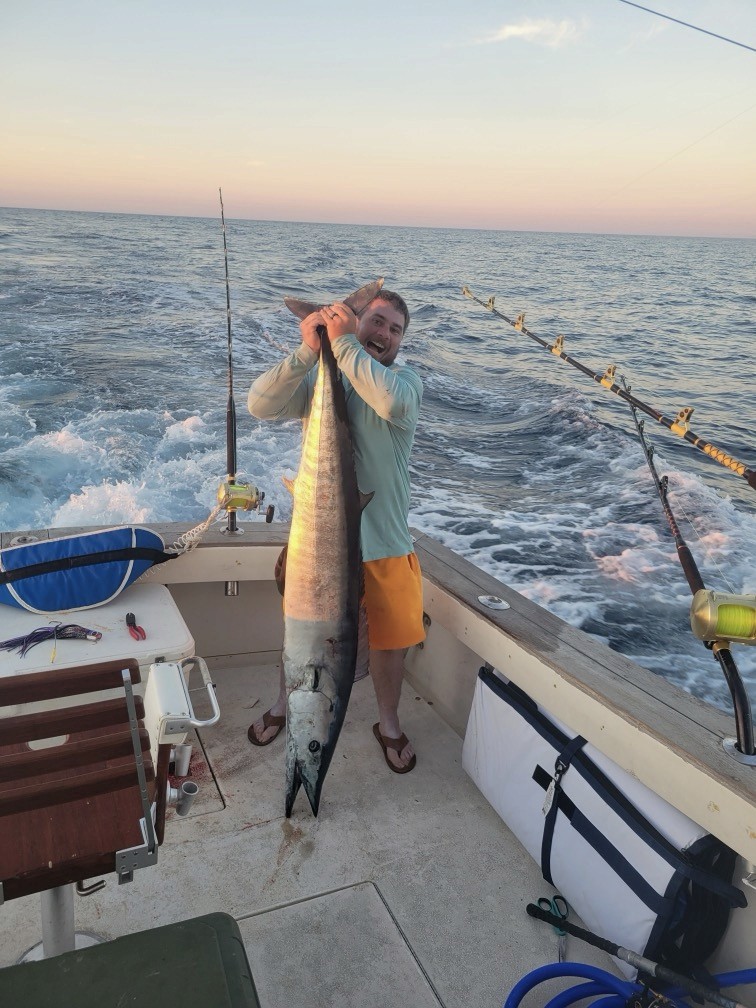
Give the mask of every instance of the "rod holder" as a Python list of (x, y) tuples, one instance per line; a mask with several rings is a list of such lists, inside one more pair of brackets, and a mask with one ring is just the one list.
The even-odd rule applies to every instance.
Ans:
[(184, 781), (179, 788), (168, 787), (167, 805), (175, 807), (177, 815), (184, 817), (188, 814), (199, 791), (198, 785), (192, 781)]
[(186, 777), (189, 772), (189, 767), (192, 750), (192, 745), (187, 743), (175, 745), (173, 750), (174, 756), (175, 776), (180, 777)]
[(225, 584), (224, 593), (226, 597), (235, 597), (239, 595), (239, 581), (226, 581)]

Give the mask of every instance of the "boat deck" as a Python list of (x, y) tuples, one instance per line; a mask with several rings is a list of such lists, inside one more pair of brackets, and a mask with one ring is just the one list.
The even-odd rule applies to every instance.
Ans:
[[(322, 797), (319, 819), (315, 820), (301, 791), (290, 819), (284, 817), (284, 735), (266, 748), (253, 748), (246, 739), (247, 726), (268, 707), (277, 690), (277, 665), (230, 666), (213, 670), (222, 714), (220, 724), (204, 731), (192, 760), (191, 772), (201, 792), (189, 816), (181, 820), (171, 812), (158, 865), (138, 872), (133, 883), (119, 887), (111, 876), (104, 890), (75, 902), (77, 928), (109, 938), (215, 911), (225, 911), (238, 920), (263, 1008), (326, 1008), (337, 1004), (365, 1008), (501, 1005), (515, 982), (534, 967), (556, 959), (556, 937), (550, 928), (526, 916), (525, 905), (548, 891), (539, 870), (465, 774), (461, 764), (462, 740), (407, 683), (402, 700), (403, 726), (418, 751), (418, 767), (407, 776), (390, 773), (371, 731), (375, 718), (375, 698), (369, 680), (357, 683)], [(0, 965), (9, 965), (40, 938), (39, 897), (31, 897), (1, 906), (2, 934)], [(569, 937), (566, 957), (611, 968), (608, 958)], [(544, 986), (524, 1005), (544, 1005)]]

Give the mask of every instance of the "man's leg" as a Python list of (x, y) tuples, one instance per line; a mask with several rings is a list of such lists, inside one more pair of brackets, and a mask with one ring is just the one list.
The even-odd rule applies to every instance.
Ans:
[[(398, 710), (404, 673), (404, 661), (408, 648), (392, 650), (370, 650), (370, 672), (376, 694), (379, 716), (379, 731), (384, 737), (399, 738), (402, 734), (398, 716)], [(394, 765), (401, 768), (409, 763), (414, 753), (413, 746), (409, 742), (399, 753), (389, 748), (388, 757)]]
[[(286, 716), (286, 694), (284, 670), (282, 660), (280, 666), (279, 689), (279, 694), (276, 700), (270, 709), (268, 713), (273, 716), (282, 717)], [(278, 726), (272, 725), (266, 728), (261, 717), (251, 725), (249, 730), (256, 738), (259, 744), (264, 745), (271, 740), (280, 729)]]

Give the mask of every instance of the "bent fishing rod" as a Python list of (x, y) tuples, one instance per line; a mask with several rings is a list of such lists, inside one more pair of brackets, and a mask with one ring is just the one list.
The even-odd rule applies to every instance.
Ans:
[(670, 419), (654, 408), (633, 396), (615, 382), (616, 366), (611, 364), (603, 374), (594, 371), (564, 352), (564, 336), (558, 336), (552, 345), (534, 333), (524, 325), (525, 313), (521, 313), (513, 321), (494, 307), (494, 296), (484, 301), (473, 294), (469, 287), (463, 285), (462, 293), (531, 339), (593, 380), (649, 416), (720, 464), (743, 478), (752, 489), (756, 490), (756, 470), (750, 469), (746, 465), (691, 431), (688, 424), (694, 408), (686, 407), (680, 410), (674, 419)]
[[(654, 461), (654, 449), (647, 441), (644, 429), (644, 421), (638, 417), (636, 407), (630, 402), (631, 412), (644, 454), (675, 543), (680, 564), (693, 596), (691, 611), (691, 625), (694, 635), (704, 642), (718, 660), (732, 697), (735, 716), (737, 753), (733, 753), (724, 739), (725, 750), (738, 759), (738, 753), (747, 758), (755, 756), (753, 722), (749, 698), (730, 648), (733, 639), (742, 643), (753, 644), (756, 631), (756, 597), (728, 595), (707, 591), (704, 582), (694, 558), (681, 533), (669, 500), (667, 475), (660, 477)], [(631, 389), (624, 377), (620, 376), (624, 391), (629, 395)]]

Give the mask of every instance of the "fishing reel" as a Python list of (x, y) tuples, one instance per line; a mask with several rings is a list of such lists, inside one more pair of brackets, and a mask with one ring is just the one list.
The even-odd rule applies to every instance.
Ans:
[[(218, 505), (228, 512), (244, 511), (261, 513), (262, 508), (265, 497), (265, 493), (252, 484), (242, 484), (233, 479), (227, 478), (219, 487), (217, 497)], [(266, 523), (272, 522), (274, 513), (274, 506), (269, 504), (265, 510), (265, 519)]]
[(756, 645), (756, 595), (738, 595), (702, 589), (695, 593), (691, 606), (690, 617), (692, 632), (699, 639), (706, 642), (724, 642)]

